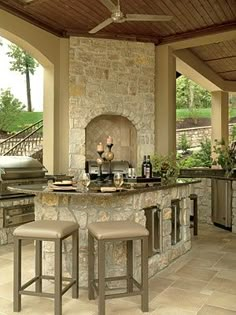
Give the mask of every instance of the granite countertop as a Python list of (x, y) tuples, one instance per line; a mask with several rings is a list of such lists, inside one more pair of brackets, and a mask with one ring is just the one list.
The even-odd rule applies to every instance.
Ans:
[(179, 178), (176, 183), (168, 185), (162, 185), (159, 183), (152, 186), (146, 187), (140, 187), (132, 189), (125, 188), (119, 191), (111, 192), (103, 192), (99, 191), (99, 187), (94, 187), (87, 192), (77, 191), (65, 191), (67, 190), (54, 191), (50, 190), (47, 185), (43, 184), (22, 185), (16, 186), (8, 186), (8, 190), (20, 193), (33, 194), (37, 195), (38, 194), (55, 194), (59, 195), (88, 196), (86, 197), (93, 196), (122, 196), (126, 195), (143, 193), (148, 192), (176, 187), (192, 184), (199, 182), (201, 180), (186, 178)]
[(194, 168), (188, 168), (180, 169), (180, 176), (183, 178), (202, 178), (217, 179), (235, 181), (236, 179), (236, 170), (233, 170), (232, 174), (229, 176), (227, 176), (225, 170), (221, 169), (217, 169), (204, 167), (198, 167)]

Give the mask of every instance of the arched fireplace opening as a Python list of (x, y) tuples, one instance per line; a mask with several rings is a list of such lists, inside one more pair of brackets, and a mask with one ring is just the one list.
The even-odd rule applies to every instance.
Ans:
[(96, 150), (97, 144), (102, 142), (105, 147), (106, 143), (107, 136), (111, 136), (113, 139), (114, 146), (111, 148), (114, 153), (114, 160), (124, 160), (129, 162), (132, 167), (137, 167), (137, 133), (136, 129), (132, 123), (126, 118), (122, 116), (118, 115), (100, 115), (89, 122), (85, 130), (85, 152), (86, 160), (96, 160), (98, 156)]

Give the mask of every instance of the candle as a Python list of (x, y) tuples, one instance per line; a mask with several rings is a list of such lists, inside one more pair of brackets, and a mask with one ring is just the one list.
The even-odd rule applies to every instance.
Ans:
[(113, 140), (111, 136), (108, 136), (107, 141), (107, 145), (109, 145), (113, 144)]
[(97, 152), (104, 152), (104, 148), (102, 143), (100, 142), (97, 146)]

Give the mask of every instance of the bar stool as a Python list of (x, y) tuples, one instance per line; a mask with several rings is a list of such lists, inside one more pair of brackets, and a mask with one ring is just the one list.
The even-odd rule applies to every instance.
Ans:
[[(44, 220), (27, 223), (16, 228), (13, 234), (14, 236), (14, 298), (13, 300), (14, 304), (13, 309), (15, 313), (21, 311), (21, 295), (25, 294), (26, 295), (46, 297), (54, 298), (54, 315), (62, 315), (62, 296), (68, 289), (72, 287), (72, 298), (78, 298), (78, 230), (79, 226), (77, 223), (66, 221), (61, 221)], [(26, 239), (36, 241), (35, 254), (35, 276), (24, 284), (21, 284), (21, 269), (22, 240)], [(42, 275), (42, 241), (53, 241), (55, 244), (55, 272), (54, 276)], [(62, 241), (72, 235), (72, 275), (70, 278), (66, 277), (62, 277)], [(42, 279), (55, 279), (55, 284), (54, 293), (50, 293), (42, 292)], [(35, 291), (25, 290), (25, 289), (35, 282)], [(62, 281), (68, 281), (69, 283), (62, 289)]]
[[(99, 222), (88, 224), (88, 298), (91, 300), (95, 299), (95, 290), (98, 295), (98, 315), (105, 315), (105, 300), (113, 298), (138, 295), (141, 295), (141, 307), (143, 312), (148, 312), (148, 237), (149, 233), (147, 229), (141, 225), (137, 223), (129, 221), (110, 221), (106, 222)], [(106, 278), (105, 275), (105, 242), (115, 242), (117, 241), (126, 241), (127, 247), (127, 272), (125, 276), (112, 277)], [(137, 282), (133, 277), (133, 240), (141, 240), (141, 283)], [(105, 294), (105, 281), (114, 281), (116, 280), (127, 280), (127, 291), (123, 293), (111, 294)], [(94, 240), (96, 240), (98, 244), (98, 279), (94, 279), (94, 266), (95, 262), (94, 255)], [(133, 284), (137, 287), (139, 291), (133, 291)]]

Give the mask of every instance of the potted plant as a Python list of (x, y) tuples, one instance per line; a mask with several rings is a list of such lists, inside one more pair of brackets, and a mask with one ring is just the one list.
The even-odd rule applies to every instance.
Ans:
[(175, 183), (177, 178), (178, 178), (179, 172), (179, 166), (177, 162), (176, 163), (176, 158), (174, 154), (166, 155), (164, 155), (154, 154), (152, 158), (153, 171), (157, 173), (161, 178), (161, 182), (164, 184), (170, 184)]

